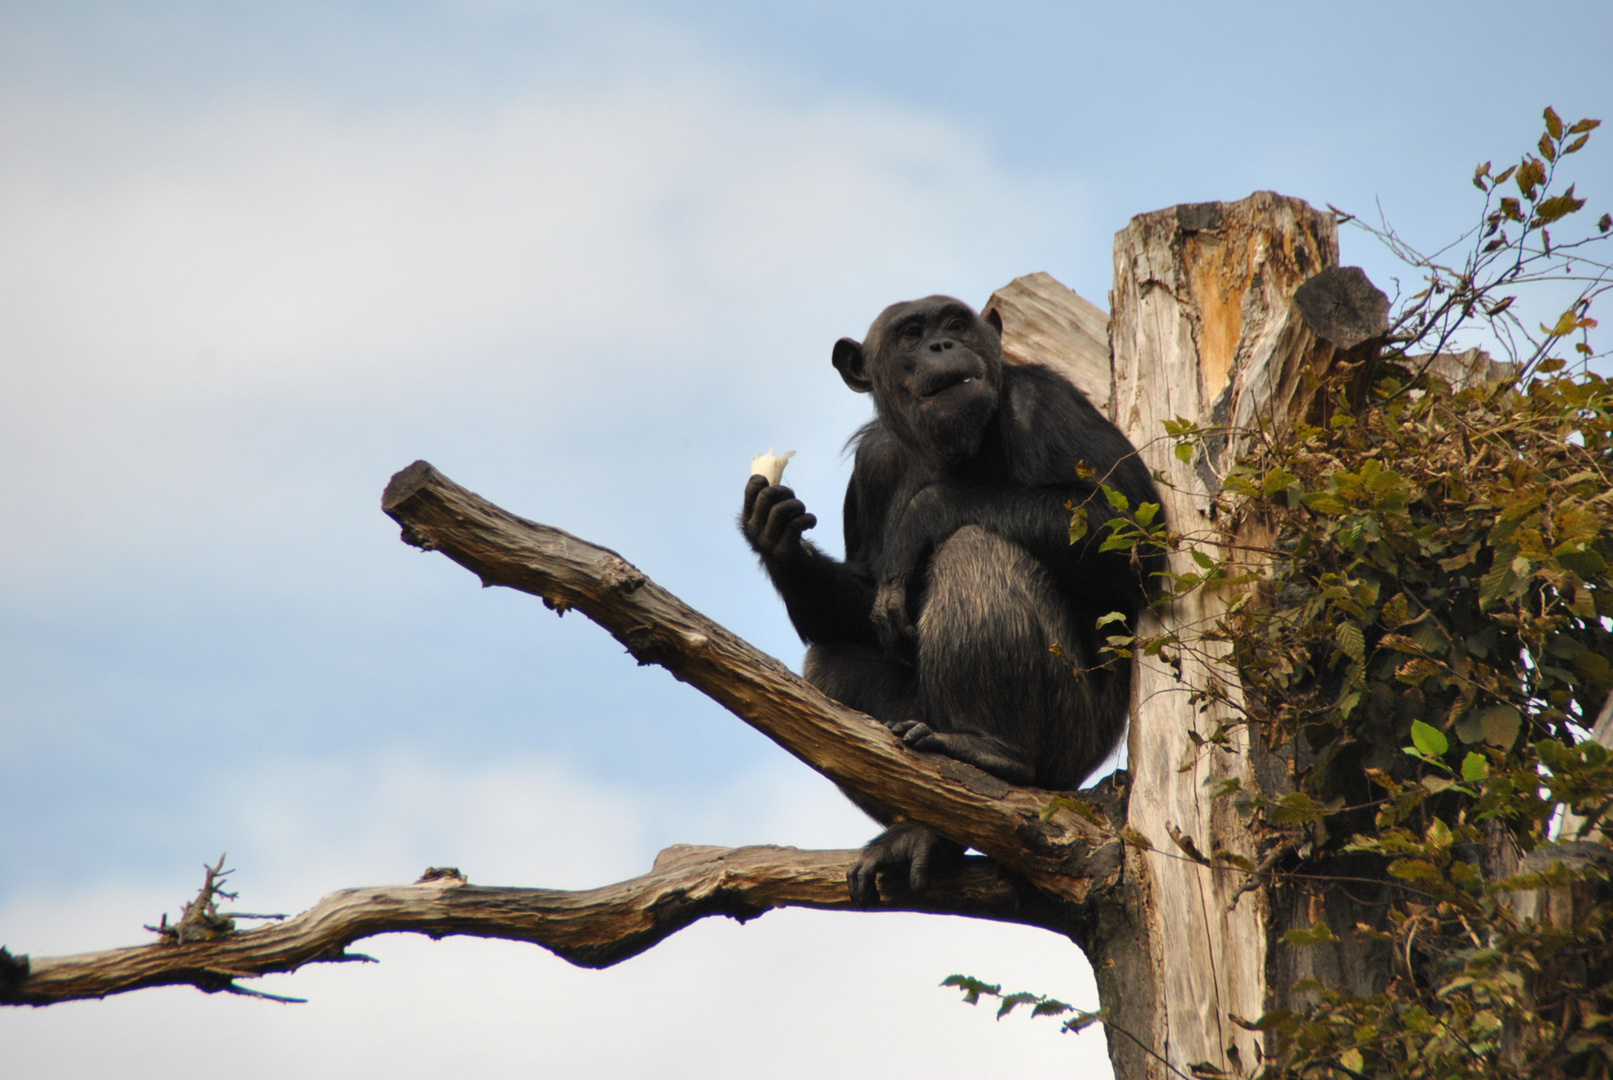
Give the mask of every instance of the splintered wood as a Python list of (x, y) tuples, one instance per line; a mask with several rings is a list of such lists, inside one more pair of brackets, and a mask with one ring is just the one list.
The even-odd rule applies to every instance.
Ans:
[(1108, 333), (1109, 317), (1105, 312), (1043, 271), (1019, 277), (992, 294), (982, 312), (983, 317), (995, 314), (1002, 322), (1002, 349), (1005, 360), (1014, 363), (1039, 363), (1056, 369), (1084, 392), (1093, 404), (1105, 412), (1112, 394)]

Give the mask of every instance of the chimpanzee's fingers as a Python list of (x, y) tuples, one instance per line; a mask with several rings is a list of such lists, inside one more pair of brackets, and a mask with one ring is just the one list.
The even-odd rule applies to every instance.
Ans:
[(931, 878), (932, 862), (937, 850), (936, 845), (928, 843), (916, 843), (909, 866), (909, 888), (916, 893), (925, 890), (929, 885)]
[(804, 531), (815, 526), (817, 522), (816, 516), (808, 512), (804, 512), (791, 522), (786, 530), (786, 539), (797, 544), (801, 542), (801, 536)]
[(753, 477), (746, 489), (758, 479), (763, 479), (764, 485), (752, 498), (744, 519), (744, 529), (748, 538), (761, 549), (767, 550), (768, 541), (764, 536), (768, 528), (772, 513), (776, 506), (793, 498), (793, 491), (787, 487), (776, 485), (765, 485), (765, 477)]
[(921, 722), (915, 722), (900, 734), (903, 744), (912, 749), (928, 749), (930, 743), (936, 741), (936, 736), (933, 730)]
[(770, 485), (763, 488), (756, 497), (751, 512), (751, 518), (759, 532), (763, 529), (772, 510), (779, 504), (794, 498), (793, 489), (780, 485)]
[(792, 525), (805, 511), (804, 505), (800, 500), (789, 498), (775, 504), (771, 507), (762, 531), (761, 542), (765, 549), (772, 552), (780, 553), (786, 550), (785, 544)]
[(742, 518), (748, 521), (752, 515), (757, 496), (768, 485), (767, 477), (757, 474), (750, 477), (745, 488), (742, 512)]
[(872, 907), (878, 905), (880, 898), (877, 887), (878, 864), (875, 858), (865, 851), (847, 872), (848, 890), (854, 903), (861, 907)]

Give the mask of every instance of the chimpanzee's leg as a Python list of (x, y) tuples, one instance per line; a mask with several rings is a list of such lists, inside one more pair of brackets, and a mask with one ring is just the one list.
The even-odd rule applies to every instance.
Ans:
[[(1092, 633), (1084, 633), (1046, 568), (1022, 548), (982, 528), (969, 525), (938, 548), (929, 567), (929, 585), (918, 623), (915, 719), (893, 723), (892, 728), (914, 749), (943, 753), (1014, 783), (1072, 789), (1107, 755), (1124, 727), (1129, 703), (1129, 666), (1118, 662), (1107, 668), (1090, 669)], [(869, 844), (847, 877), (854, 899), (867, 906), (878, 902), (877, 877), (882, 871), (916, 890), (925, 887), (933, 871), (957, 860), (964, 848), (912, 822), (897, 822)]]
[(1108, 669), (1090, 670), (1093, 628), (1080, 626), (1046, 567), (1020, 547), (976, 525), (959, 530), (937, 550), (931, 563), (927, 596), (917, 624), (920, 719), (931, 729), (931, 737), (905, 735), (910, 746), (947, 753), (1011, 782), (1072, 789), (1109, 753), (1123, 728), (1128, 710), (1129, 666), (1118, 662)]

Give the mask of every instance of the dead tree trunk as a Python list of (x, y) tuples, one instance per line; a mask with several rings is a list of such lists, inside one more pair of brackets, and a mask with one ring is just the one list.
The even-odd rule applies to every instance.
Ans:
[[(1198, 589), (1170, 604), (1144, 632), (1172, 631), (1183, 643), (1171, 662), (1145, 656), (1138, 662), (1130, 743), (1129, 824), (1155, 846), (1129, 854), (1130, 913), (1140, 927), (1151, 979), (1141, 988), (1150, 996), (1149, 1056), (1131, 1056), (1111, 1039), (1117, 1075), (1162, 1076), (1169, 1071), (1238, 1074), (1252, 1070), (1259, 1057), (1258, 1037), (1236, 1021), (1256, 1019), (1286, 993), (1274, 939), (1290, 928), (1263, 882), (1244, 892), (1248, 876), (1219, 856), (1223, 851), (1258, 863), (1254, 839), (1228, 799), (1211, 799), (1212, 788), (1225, 779), (1276, 795), (1288, 789), (1288, 769), (1232, 722), (1240, 691), (1222, 660), (1227, 646), (1202, 637), (1226, 611), (1231, 596)], [(1236, 432), (1280, 427), (1308, 406), (1309, 376), (1331, 363), (1339, 349), (1317, 333), (1293, 297), (1301, 284), (1338, 263), (1336, 226), (1331, 215), (1269, 192), (1234, 203), (1183, 206), (1139, 216), (1116, 237), (1111, 333), (1114, 383), (1113, 417), (1167, 482), (1162, 488), (1167, 518), (1194, 545), (1224, 557), (1226, 537), (1213, 517), (1222, 479), (1241, 449)], [(1200, 451), (1187, 463), (1176, 459), (1162, 425), (1177, 418), (1209, 429)], [(1178, 554), (1178, 573), (1194, 569)]]
[[(681, 603), (616, 554), (499, 509), (420, 462), (394, 476), (383, 502), (410, 544), (443, 553), (489, 583), (531, 592), (556, 610), (578, 609), (616, 636), (641, 664), (656, 664), (710, 696), (844, 788), (985, 853), (919, 896), (889, 884), (888, 907), (1037, 924), (1076, 942), (1093, 963), (1103, 1000), (1115, 1073), (1121, 1080), (1251, 1074), (1261, 1058), (1259, 1037), (1238, 1024), (1288, 1001), (1297, 972), (1277, 939), (1336, 901), (1326, 893), (1276, 887), (1222, 857), (1260, 858), (1245, 821), (1210, 790), (1223, 779), (1273, 794), (1289, 789), (1289, 763), (1231, 723), (1240, 691), (1206, 632), (1233, 598), (1200, 590), (1153, 616), (1182, 640), (1179, 654), (1139, 662), (1130, 734), (1130, 769), (1074, 800), (1010, 785), (959, 762), (905, 750), (882, 725), (828, 700), (781, 665)], [(1043, 274), (1020, 279), (994, 296), (1010, 360), (1046, 359), (1073, 377), (1114, 418), (1159, 475), (1171, 526), (1207, 548), (1228, 544), (1211, 507), (1240, 445), (1232, 432), (1278, 428), (1309, 409), (1314, 377), (1371, 336), (1383, 312), (1338, 263), (1334, 219), (1298, 201), (1262, 192), (1236, 203), (1184, 206), (1139, 216), (1117, 236), (1107, 348), (1101, 312)], [(843, 876), (852, 853), (671, 848), (646, 877), (586, 893), (479, 887), (445, 871), (415, 885), (343, 891), (282, 925), (242, 932), (224, 918), (168, 929), (155, 945), (32, 962), (0, 951), (0, 1003), (44, 1004), (174, 982), (247, 993), (235, 980), (317, 961), (352, 959), (345, 946), (370, 934), (400, 930), (532, 940), (583, 966), (615, 964), (707, 914), (747, 919), (777, 906), (849, 907)], [(1180, 417), (1210, 431), (1201, 452), (1186, 464), (1175, 457), (1162, 425)], [(1319, 974), (1363, 977), (1346, 946), (1305, 953)]]

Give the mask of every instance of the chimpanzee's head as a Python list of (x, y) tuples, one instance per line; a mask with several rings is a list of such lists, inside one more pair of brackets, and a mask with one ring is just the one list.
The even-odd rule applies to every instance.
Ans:
[(870, 327), (864, 344), (845, 337), (834, 345), (833, 363), (849, 387), (860, 393), (873, 393), (877, 410), (896, 436), (919, 453), (948, 462), (964, 461), (978, 453), (984, 432), (997, 411), (1002, 380), (1001, 323), (994, 312), (984, 321), (966, 304), (948, 296), (932, 296), (924, 299), (893, 304), (882, 312)]

